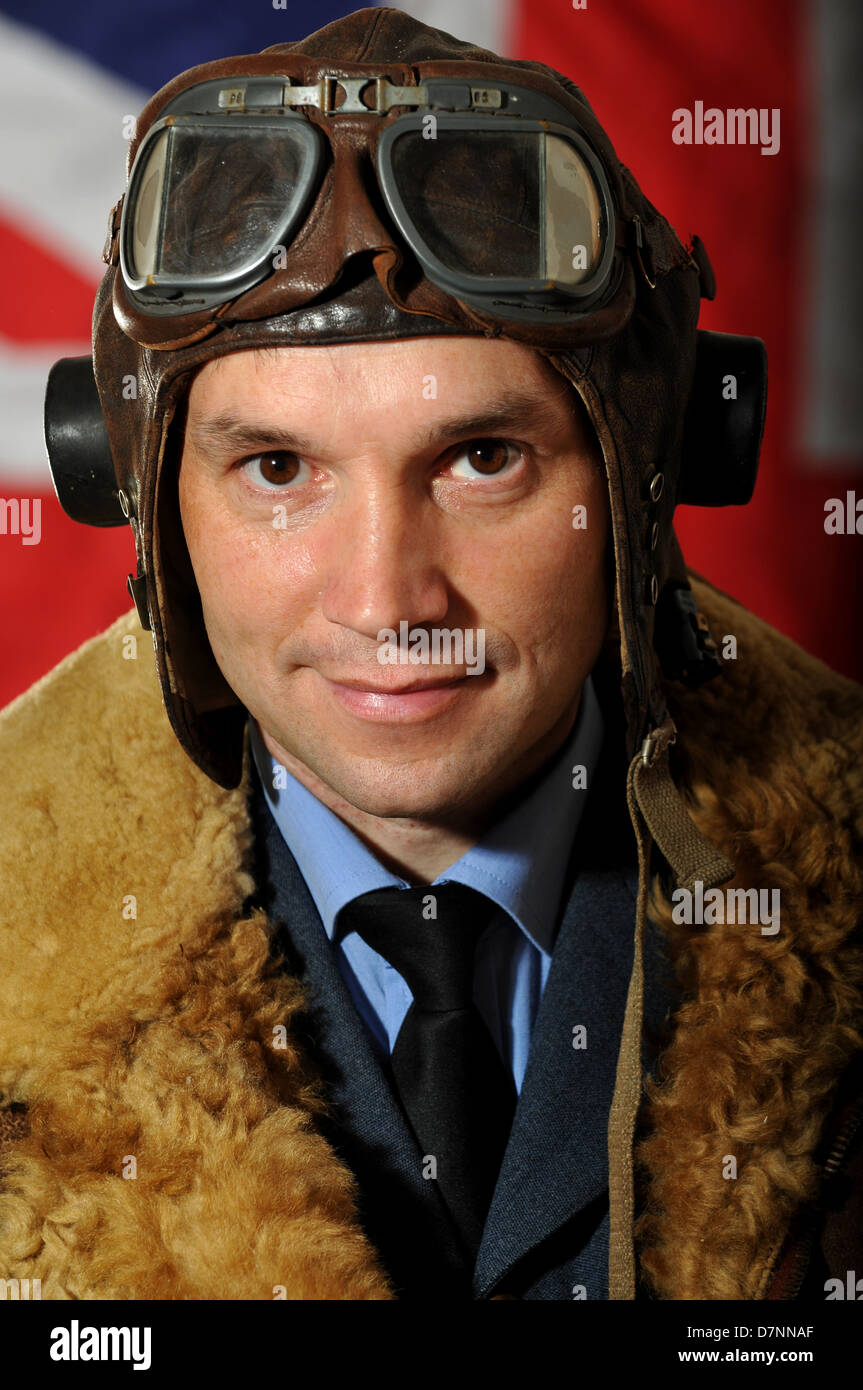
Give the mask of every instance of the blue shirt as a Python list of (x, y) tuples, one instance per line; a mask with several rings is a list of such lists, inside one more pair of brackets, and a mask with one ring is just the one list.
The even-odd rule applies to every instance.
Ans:
[[(604, 723), (592, 681), (587, 677), (574, 729), (539, 781), (459, 859), (440, 874), (434, 883), (458, 882), (483, 893), (500, 907), (477, 945), (473, 998), (520, 1093), (535, 1019), (548, 976), (560, 916), (565, 874), (604, 736)], [(401, 974), (352, 930), (340, 930), (339, 911), (360, 894), (385, 887), (408, 887), (407, 882), (388, 871), (348, 827), (268, 753), (254, 719), (250, 721), (251, 744), (257, 769), (272, 813), (310, 891), (356, 1007), (384, 1057), (391, 1052), (413, 997)], [(580, 766), (587, 775), (573, 776)]]

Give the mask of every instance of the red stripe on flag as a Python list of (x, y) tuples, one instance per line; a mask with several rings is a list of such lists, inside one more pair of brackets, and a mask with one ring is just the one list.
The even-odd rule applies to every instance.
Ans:
[[(21, 535), (11, 534), (13, 512), (5, 512), (6, 534), (0, 534), (0, 605), (4, 659), (0, 666), (0, 706), (7, 704), (66, 655), (131, 607), (124, 578), (134, 567), (134, 544), (128, 527), (106, 530), (78, 525), (63, 513), (52, 491), (34, 490), (26, 496), (41, 503), (41, 536), (38, 544), (25, 544)], [(0, 219), (0, 258), (6, 269), (0, 312), (0, 333), (11, 345), (33, 346), (88, 342), (96, 284), (72, 269), (49, 248), (18, 228), (7, 214)], [(4, 500), (21, 499), (20, 482), (7, 482), (0, 475), (0, 495)], [(41, 440), (35, 440), (34, 451), (42, 449)]]
[(0, 607), (3, 613), (4, 660), (0, 665), (0, 707), (16, 696), (88, 638), (106, 627), (132, 605), (125, 587), (126, 574), (135, 569), (134, 543), (129, 527), (102, 529), (76, 524), (63, 513), (53, 493), (33, 493), (41, 502), (41, 541), (29, 546), (19, 535), (0, 535), (1, 564)]
[(8, 213), (0, 213), (0, 263), (4, 268), (4, 284), (0, 310), (0, 336), (16, 342), (35, 344), (53, 341), (64, 342), (89, 339), (96, 283), (73, 270), (46, 244), (40, 244), (29, 234), (19, 229)]
[[(570, 76), (583, 91), (643, 188), (685, 240), (696, 231), (704, 241), (716, 271), (719, 297), (703, 307), (701, 327), (760, 336), (766, 341), (769, 363), (769, 405), (759, 481), (750, 506), (712, 511), (683, 507), (675, 522), (686, 555), (692, 566), (837, 670), (863, 680), (863, 654), (847, 618), (863, 601), (857, 537), (824, 534), (825, 501), (844, 494), (856, 481), (838, 469), (812, 476), (797, 443), (801, 363), (804, 359), (811, 229), (808, 206), (812, 81), (808, 56), (807, 10), (800, 0), (704, 0), (618, 0), (612, 5), (589, 0), (585, 10), (574, 10), (570, 0), (548, 0), (540, 5), (521, 3), (514, 38), (516, 56), (541, 60)], [(759, 147), (674, 145), (671, 114), (678, 107), (692, 109), (698, 99), (707, 106), (781, 109), (781, 145), (777, 155), (761, 155)]]

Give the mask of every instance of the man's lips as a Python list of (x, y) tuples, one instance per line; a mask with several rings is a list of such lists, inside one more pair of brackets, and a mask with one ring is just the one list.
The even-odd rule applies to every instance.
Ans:
[(400, 684), (375, 683), (368, 679), (348, 679), (332, 680), (329, 682), (344, 688), (375, 694), (398, 695), (422, 690), (446, 687), (467, 678), (466, 673), (460, 675), (446, 677), (440, 676), (426, 680), (420, 679)]
[(373, 681), (368, 678), (342, 678), (337, 680), (322, 676), (325, 684), (342, 707), (358, 717), (376, 722), (396, 722), (401, 723), (422, 722), (447, 710), (460, 698), (470, 686), (484, 687), (487, 672), (481, 675), (438, 676), (428, 679), (419, 679), (399, 684)]

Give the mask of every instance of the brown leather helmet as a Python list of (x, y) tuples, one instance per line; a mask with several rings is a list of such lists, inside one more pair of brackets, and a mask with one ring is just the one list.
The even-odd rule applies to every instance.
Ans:
[[(580, 89), (542, 63), (509, 61), (430, 28), (401, 12), (383, 7), (358, 11), (296, 43), (203, 65), (180, 75), (149, 100), (128, 153), (130, 172), (146, 137), (178, 120), (191, 91), (209, 93), (209, 110), (242, 107), (263, 87), (263, 103), (290, 100), (327, 144), (315, 199), (280, 266), (276, 257), (254, 284), (224, 289), (214, 304), (148, 303), (122, 272), (121, 201), (111, 214), (105, 273), (94, 308), (92, 367), (99, 396), (86, 401), (89, 359), (57, 364), (48, 386), (46, 434), (58, 496), (72, 516), (98, 524), (131, 524), (139, 567), (129, 584), (143, 623), (152, 629), (165, 705), (177, 736), (196, 763), (223, 787), (237, 786), (241, 775), (244, 711), (212, 658), (176, 506), (176, 460), (184, 401), (192, 375), (203, 362), (237, 350), (277, 345), (353, 342), (455, 333), (512, 338), (541, 352), (579, 394), (602, 448), (607, 473), (616, 578), (616, 611), (628, 756), (667, 717), (654, 641), (669, 675), (700, 681), (721, 669), (695, 612), (671, 521), (677, 500), (714, 504), (747, 501), (754, 479), (764, 408), (763, 346), (756, 340), (696, 332), (700, 296), (713, 294), (712, 271), (697, 237), (689, 252), (621, 164)], [(417, 110), (418, 93), (437, 83), (455, 109), (497, 102), (533, 102), (541, 122), (551, 109), (579, 130), (584, 159), (593, 161), (610, 204), (606, 293), (584, 313), (556, 312), (548, 301), (530, 318), (511, 295), (485, 299), (433, 281), (396, 227), (381, 194), (370, 153), (383, 128)], [(213, 175), (199, 154), (185, 191), (206, 200)], [(722, 379), (732, 369), (740, 385), (734, 404), (723, 407)], [(476, 243), (476, 222), (466, 221), (459, 234)]]

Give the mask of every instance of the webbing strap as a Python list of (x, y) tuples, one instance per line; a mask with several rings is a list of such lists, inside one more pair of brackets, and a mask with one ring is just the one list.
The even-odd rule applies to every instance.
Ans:
[(633, 810), (630, 787), (652, 838), (674, 873), (678, 887), (692, 891), (695, 880), (701, 880), (705, 888), (719, 886), (735, 875), (734, 865), (700, 834), (686, 809), (669, 770), (669, 749), (676, 739), (677, 730), (669, 716), (656, 731), (646, 739), (643, 748), (628, 770), (628, 795), (630, 814)]
[(634, 1181), (632, 1152), (636, 1117), (641, 1095), (641, 1039), (643, 1008), (643, 937), (646, 924), (650, 838), (637, 807), (634, 780), (636, 764), (642, 760), (640, 752), (630, 766), (627, 778), (627, 799), (637, 841), (639, 875), (632, 970), (629, 984), (608, 1127), (609, 1201), (609, 1300), (634, 1300), (636, 1281), (633, 1231), (634, 1217)]
[(669, 748), (677, 736), (672, 719), (668, 718), (649, 736), (630, 765), (627, 776), (627, 801), (637, 842), (639, 875), (632, 970), (627, 997), (608, 1131), (610, 1226), (609, 1247), (609, 1300), (633, 1300), (636, 1294), (636, 1269), (633, 1229), (635, 1211), (633, 1157), (634, 1134), (642, 1090), (641, 1041), (643, 1018), (643, 941), (646, 928), (651, 844), (655, 843), (674, 873), (679, 886), (686, 887), (701, 879), (706, 887), (714, 887), (734, 876), (734, 866), (699, 833), (683, 804), (669, 770)]

